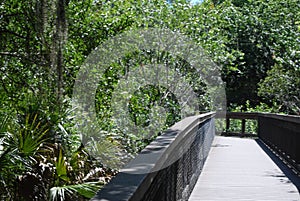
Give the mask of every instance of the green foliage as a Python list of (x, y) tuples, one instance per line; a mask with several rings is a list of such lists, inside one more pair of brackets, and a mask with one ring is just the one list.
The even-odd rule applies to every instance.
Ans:
[[(1, 192), (5, 192), (9, 194), (6, 197), (5, 194), (1, 194), (1, 199), (5, 200), (8, 199), (12, 199), (14, 200), (21, 196), (25, 192), (15, 186), (15, 182), (19, 181), (21, 184), (22, 176), (23, 176), (24, 180), (32, 175), (29, 176), (28, 172), (33, 172), (34, 167), (37, 163), (38, 158), (40, 158), (42, 154), (41, 153), (46, 151), (46, 148), (42, 145), (45, 141), (44, 137), (47, 131), (42, 128), (43, 127), (39, 128), (39, 122), (36, 122), (37, 118), (35, 115), (33, 123), (29, 123), (29, 117), (26, 117), (27, 120), (25, 124), (19, 125), (11, 121), (3, 121), (1, 127), (5, 128), (1, 134), (1, 148), (2, 146), (0, 164), (1, 173), (0, 176), (2, 181), (0, 186)], [(34, 194), (39, 197), (42, 196), (35, 194), (38, 192), (32, 192), (33, 194), (28, 195), (28, 199), (32, 198), (33, 195)], [(32, 185), (36, 184), (34, 180)]]
[(0, 149), (0, 175), (1, 181), (0, 185), (1, 193), (1, 200), (46, 200), (52, 196), (54, 200), (69, 200), (76, 197), (77, 201), (81, 199), (78, 194), (91, 199), (91, 194), (96, 192), (96, 188), (99, 189), (104, 182), (100, 183), (92, 180), (91, 177), (97, 175), (104, 178), (107, 177), (104, 170), (100, 174), (96, 172), (90, 174), (90, 171), (101, 164), (96, 164), (92, 161), (81, 146), (74, 151), (66, 148), (64, 149), (57, 143), (53, 144), (52, 140), (46, 137), (48, 130), (46, 129), (47, 125), (43, 125), (43, 121), (39, 121), (36, 113), (32, 119), (28, 115), (24, 124), (20, 124), (5, 117), (1, 122)]
[(69, 179), (67, 175), (67, 167), (65, 159), (63, 155), (62, 154), (62, 150), (59, 150), (59, 154), (57, 160), (55, 162), (55, 168), (56, 168), (55, 170), (58, 181), (61, 180), (67, 182), (69, 181)]
[[(299, 115), (300, 107), (300, 63), (299, 35), (300, 31), (300, 9), (298, 0), (227, 0), (217, 1), (209, 0), (193, 5), (183, 0), (174, 1), (170, 4), (163, 0), (147, 1), (123, 0), (100, 1), (24, 0), (5, 0), (0, 2), (0, 108), (0, 200), (78, 200), (91, 197), (98, 184), (94, 183), (98, 178), (109, 179), (115, 172), (102, 166), (104, 163), (88, 154), (83, 146), (69, 106), (75, 78), (79, 68), (92, 50), (109, 38), (132, 29), (158, 27), (180, 32), (193, 39), (222, 69), (222, 77), (226, 85), (229, 110), (236, 111), (248, 111), (281, 112)], [(95, 100), (99, 125), (95, 126), (101, 134), (101, 139), (96, 138), (90, 144), (102, 158), (111, 158), (114, 154), (112, 145), (133, 155), (149, 143), (151, 139), (141, 140), (137, 136), (117, 128), (112, 120), (111, 101), (114, 90), (122, 76), (129, 70), (136, 68), (142, 63), (147, 64), (168, 62), (171, 68), (175, 69), (188, 80), (199, 100), (199, 111), (209, 111), (210, 100), (207, 96), (208, 88), (197, 76), (195, 69), (180, 58), (173, 58), (165, 52), (153, 52), (144, 50), (139, 52), (133, 51), (108, 67), (100, 81)], [(180, 109), (174, 96), (165, 88), (153, 85), (138, 89), (133, 95), (129, 103), (130, 117), (137, 125), (148, 126), (151, 109), (158, 105), (165, 108), (167, 116), (165, 128), (171, 125), (180, 119), (178, 115)], [(246, 126), (249, 132), (255, 131), (256, 125), (250, 121)], [(235, 122), (234, 127), (240, 127), (240, 122)], [(112, 163), (120, 162), (117, 158)], [(64, 2), (64, 6), (57, 6)]]
[(95, 194), (97, 190), (101, 187), (98, 183), (94, 182), (86, 182), (88, 183), (81, 184), (71, 185), (59, 187), (52, 187), (50, 190), (50, 200), (53, 201), (66, 200), (67, 195), (65, 194), (69, 194), (69, 195), (75, 192), (83, 196), (83, 197), (91, 199)]
[(135, 92), (135, 93), (130, 100), (129, 107), (130, 118), (131, 118), (133, 122), (137, 125), (148, 126), (150, 119), (149, 115), (151, 108), (153, 108), (154, 104), (157, 104), (167, 110), (166, 127), (168, 127), (172, 125), (176, 122), (180, 120), (180, 106), (177, 101), (176, 97), (170, 92), (166, 89), (158, 86), (152, 85), (147, 85)]
[(26, 119), (24, 127), (20, 129), (18, 129), (18, 132), (15, 136), (13, 133), (13, 140), (16, 144), (16, 146), (23, 157), (26, 157), (31, 156), (36, 154), (36, 152), (40, 147), (47, 139), (44, 138), (48, 131), (47, 129), (41, 128), (40, 129), (41, 123), (42, 122), (37, 122), (36, 123), (38, 114), (35, 114), (31, 123), (30, 125), (29, 122), (30, 116), (27, 116)]
[(294, 89), (300, 89), (300, 73), (299, 68), (295, 68), (285, 69), (280, 65), (275, 65), (272, 69), (268, 71), (267, 77), (260, 83), (259, 94), (263, 97), (267, 98), (269, 100), (274, 101), (274, 108), (281, 112), (299, 115), (300, 109), (300, 94), (299, 90)]

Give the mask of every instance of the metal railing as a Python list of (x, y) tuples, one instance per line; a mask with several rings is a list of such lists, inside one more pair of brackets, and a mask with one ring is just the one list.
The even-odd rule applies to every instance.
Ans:
[(188, 200), (190, 194), (203, 168), (203, 166), (209, 152), (215, 133), (214, 113), (208, 113), (200, 115), (186, 118), (177, 123), (165, 132), (144, 149), (140, 154), (124, 168), (120, 172), (117, 176), (113, 178), (109, 184), (108, 184), (96, 194), (92, 201), (97, 201), (101, 200), (110, 201), (148, 201), (152, 200), (159, 201), (167, 201)]
[(287, 162), (297, 171), (300, 176), (300, 169), (300, 116), (283, 115), (273, 114), (262, 114), (264, 113), (258, 115), (258, 135), (260, 139), (279, 155)]

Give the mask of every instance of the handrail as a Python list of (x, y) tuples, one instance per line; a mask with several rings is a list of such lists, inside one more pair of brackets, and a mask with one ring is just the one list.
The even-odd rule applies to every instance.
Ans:
[(124, 168), (120, 172), (113, 180), (96, 194), (92, 201), (133, 201), (168, 200), (172, 201), (179, 200), (187, 200), (200, 174), (209, 151), (215, 132), (214, 118), (223, 118), (227, 119), (226, 129), (229, 130), (230, 124), (230, 119), (242, 119), (242, 126), (240, 136), (248, 136), (245, 132), (246, 119), (256, 120), (258, 125), (257, 134), (250, 134), (249, 136), (256, 136), (272, 150), (297, 171), (300, 176), (300, 116), (283, 115), (264, 113), (240, 113), (229, 112), (227, 113), (208, 113), (197, 116), (189, 117), (177, 123), (165, 132), (149, 145), (132, 161)]
[(300, 116), (288, 115), (270, 114), (264, 113), (260, 113), (258, 117), (258, 135), (260, 139), (274, 151), (284, 160), (300, 175)]
[(215, 133), (214, 120), (215, 113), (214, 112), (203, 114), (196, 116), (188, 117), (177, 123), (152, 142), (125, 167), (120, 172), (115, 178), (95, 195), (92, 201), (106, 200), (107, 201), (127, 201), (168, 200), (172, 201), (179, 200), (187, 200), (194, 186), (206, 160)]
[[(216, 118), (225, 118), (226, 120), (226, 130), (221, 133), (221, 135), (226, 136), (231, 136), (250, 137), (257, 137), (257, 133), (246, 133), (246, 120), (258, 120), (258, 117), (260, 113), (254, 112), (246, 112), (248, 113), (242, 112), (225, 112), (227, 113), (221, 112), (223, 113), (219, 112), (216, 114)], [(238, 119), (242, 121), (241, 124), (241, 131), (237, 133), (235, 132), (231, 132), (229, 131), (230, 127), (230, 120), (233, 119)]]

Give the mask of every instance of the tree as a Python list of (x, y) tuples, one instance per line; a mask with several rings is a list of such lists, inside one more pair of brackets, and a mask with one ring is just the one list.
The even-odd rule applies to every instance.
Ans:
[[(193, 6), (186, 0), (172, 1), (171, 5), (164, 0), (146, 1), (124, 0), (99, 1), (69, 0), (3, 0), (0, 4), (0, 99), (1, 103), (0, 120), (0, 176), (2, 180), (0, 187), (2, 200), (23, 200), (36, 198), (42, 200), (50, 198), (77, 200), (83, 199), (77, 194), (64, 196), (63, 193), (74, 191), (87, 197), (92, 196), (95, 189), (95, 183), (83, 183), (87, 181), (94, 181), (93, 176), (108, 178), (115, 172), (108, 168), (87, 153), (81, 142), (79, 134), (69, 108), (74, 82), (80, 67), (91, 52), (100, 44), (112, 37), (130, 30), (156, 28), (165, 28), (189, 36), (198, 45), (202, 46), (204, 50), (222, 70), (222, 77), (226, 85), (229, 109), (236, 108), (248, 109), (263, 102), (278, 111), (299, 115), (299, 90), (300, 86), (299, 57), (300, 13), (298, 0), (231, 0), (219, 1), (207, 0)], [(203, 110), (209, 110), (210, 100), (205, 96), (206, 86), (199, 78), (189, 63), (181, 58), (173, 57), (166, 52), (142, 50), (130, 52), (111, 65), (99, 83), (98, 92), (95, 99), (100, 125), (96, 129), (105, 134), (100, 147), (95, 147), (104, 155), (111, 143), (131, 154), (135, 154), (150, 142), (147, 140), (141, 140), (130, 133), (121, 131), (111, 120), (111, 108), (112, 93), (121, 77), (128, 68), (134, 68), (141, 63), (150, 64), (154, 61), (163, 62), (168, 60), (168, 64), (188, 79), (201, 100)], [(149, 122), (149, 113), (155, 102), (168, 109), (166, 128), (178, 120), (179, 108), (175, 98), (166, 88), (148, 85), (134, 92), (129, 105), (130, 118), (137, 124), (147, 126)], [(27, 199), (22, 190), (27, 190)], [(16, 182), (27, 187), (16, 186)], [(110, 151), (106, 153), (111, 156), (114, 152)]]
[[(299, 69), (299, 36), (299, 14), (300, 9), (297, 1), (286, 1), (271, 0), (267, 1), (225, 1), (212, 7), (209, 1), (194, 7), (198, 12), (202, 12), (202, 18), (208, 21), (208, 24), (197, 18), (197, 14), (193, 15), (192, 19), (200, 23), (201, 25), (188, 26), (187, 30), (192, 31), (198, 28), (199, 31), (193, 32), (198, 40), (218, 64), (222, 66), (223, 70), (223, 79), (226, 83), (227, 98), (229, 107), (234, 107), (237, 105), (243, 105), (245, 110), (248, 99), (252, 107), (262, 102), (266, 102), (271, 108), (283, 104), (283, 100), (290, 103), (289, 99), (294, 100), (292, 105), (297, 105), (298, 94), (285, 95), (285, 98), (279, 98), (277, 92), (283, 91), (288, 92), (291, 88), (298, 89), (297, 82), (298, 84), (297, 69)], [(278, 70), (288, 76), (292, 76), (293, 88), (286, 82), (286, 88), (283, 84), (275, 86), (270, 82), (276, 79), (271, 77)], [(213, 40), (218, 41), (215, 45)], [(285, 112), (292, 111), (284, 109)]]

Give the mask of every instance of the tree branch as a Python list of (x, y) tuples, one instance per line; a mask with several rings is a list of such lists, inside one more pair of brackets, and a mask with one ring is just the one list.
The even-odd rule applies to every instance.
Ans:
[(6, 33), (17, 36), (18, 37), (24, 39), (25, 39), (27, 38), (19, 34), (9, 30), (5, 29), (0, 29), (0, 34), (5, 33)]

